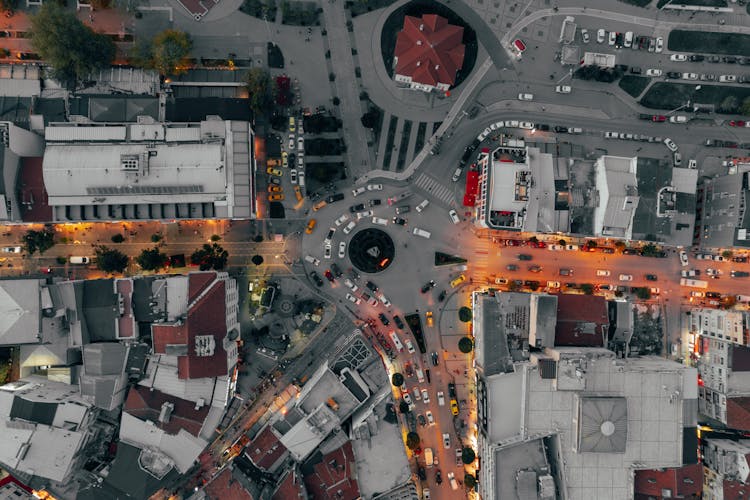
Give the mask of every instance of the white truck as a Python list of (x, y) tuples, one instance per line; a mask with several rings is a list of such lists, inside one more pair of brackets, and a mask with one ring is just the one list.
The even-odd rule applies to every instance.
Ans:
[(680, 281), (680, 285), (682, 286), (705, 289), (708, 288), (708, 282), (703, 280), (687, 279), (689, 278), (682, 278)]

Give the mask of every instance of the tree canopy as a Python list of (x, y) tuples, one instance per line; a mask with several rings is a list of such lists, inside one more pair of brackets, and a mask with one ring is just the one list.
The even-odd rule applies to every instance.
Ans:
[(156, 247), (149, 249), (144, 249), (136, 259), (136, 261), (142, 269), (149, 271), (155, 271), (165, 266), (168, 261), (168, 256)]
[(23, 243), (27, 252), (32, 256), (37, 250), (41, 255), (47, 250), (54, 246), (54, 233), (51, 228), (46, 228), (40, 231), (32, 230), (28, 230), (23, 237)]
[(421, 440), (419, 435), (415, 432), (409, 432), (406, 436), (406, 445), (409, 449), (414, 450), (419, 447)]
[(476, 457), (473, 449), (469, 447), (465, 447), (462, 449), (461, 458), (463, 463), (468, 465), (469, 464), (473, 463)]
[(183, 71), (187, 63), (187, 59), (192, 49), (193, 44), (189, 34), (177, 30), (167, 29), (157, 34), (151, 39), (143, 39), (135, 44), (130, 54), (132, 62), (139, 66), (157, 70), (161, 74), (166, 76), (178, 74)]
[(96, 33), (78, 19), (73, 12), (65, 10), (56, 2), (44, 3), (36, 15), (32, 15), (30, 32), (32, 45), (42, 58), (53, 67), (53, 76), (65, 85), (71, 87), (94, 70), (107, 66), (113, 61), (116, 51), (113, 40), (105, 35)]
[(458, 347), (461, 352), (466, 354), (471, 352), (473, 348), (473, 342), (471, 338), (465, 336), (460, 338), (458, 342)]
[(459, 309), (458, 313), (459, 319), (462, 322), (470, 322), (472, 319), (472, 310), (468, 307), (464, 306)]
[(129, 257), (118, 250), (109, 248), (105, 246), (100, 246), (95, 249), (97, 267), (101, 270), (110, 273), (120, 273), (124, 271), (128, 264)]
[(225, 269), (228, 259), (228, 252), (222, 248), (219, 244), (215, 243), (210, 244), (206, 243), (199, 249), (194, 252), (191, 256), (191, 263), (198, 266), (203, 271), (211, 269), (218, 270)]
[(261, 68), (254, 68), (247, 72), (246, 80), (250, 103), (250, 107), (254, 113), (263, 115), (269, 113), (273, 107), (273, 86), (270, 74), (265, 70)]
[(404, 378), (402, 374), (397, 372), (392, 375), (391, 381), (393, 386), (400, 387), (404, 382)]

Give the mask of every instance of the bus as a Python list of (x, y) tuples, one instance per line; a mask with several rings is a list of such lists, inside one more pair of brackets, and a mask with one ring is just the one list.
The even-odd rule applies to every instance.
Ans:
[(680, 279), (680, 285), (688, 287), (700, 288), (704, 289), (708, 288), (708, 282), (703, 280), (699, 280), (684, 278)]

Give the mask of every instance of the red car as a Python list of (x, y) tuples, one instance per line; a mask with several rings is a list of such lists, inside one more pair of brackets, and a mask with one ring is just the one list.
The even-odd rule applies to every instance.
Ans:
[(655, 122), (665, 122), (667, 118), (663, 115), (653, 115), (652, 117), (652, 121)]
[(523, 53), (526, 49), (525, 43), (520, 40), (521, 39), (515, 39), (513, 43), (514, 47), (518, 50), (519, 53)]
[(744, 127), (746, 126), (746, 122), (741, 120), (736, 120), (738, 121), (733, 120), (729, 122), (729, 125), (733, 127)]
[(330, 270), (326, 270), (324, 274), (327, 279), (331, 282), (333, 283), (335, 280), (335, 279), (331, 271)]
[(542, 241), (538, 241), (537, 243), (536, 241), (536, 248), (546, 248), (547, 246), (547, 244), (546, 243)]

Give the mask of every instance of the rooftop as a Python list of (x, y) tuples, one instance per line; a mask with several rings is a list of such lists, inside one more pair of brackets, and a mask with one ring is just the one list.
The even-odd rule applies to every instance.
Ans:
[(199, 436), (202, 427), (209, 412), (210, 406), (198, 407), (194, 402), (185, 400), (162, 392), (158, 390), (152, 390), (143, 386), (132, 386), (128, 393), (123, 410), (140, 419), (151, 423), (170, 434), (176, 434), (182, 429), (195, 436)]
[(738, 167), (738, 173), (719, 176), (714, 178), (702, 180), (703, 186), (702, 211), (700, 215), (701, 227), (700, 239), (702, 247), (727, 248), (735, 246), (739, 247), (750, 248), (750, 210), (741, 211), (738, 207), (750, 205), (750, 171), (745, 167)]
[(305, 485), (312, 498), (338, 498), (342, 500), (355, 500), (361, 497), (356, 477), (355, 460), (351, 442), (347, 442), (342, 447), (325, 455), (318, 453), (314, 455), (302, 466)]
[(270, 469), (287, 451), (286, 447), (282, 444), (270, 425), (264, 428), (247, 446), (245, 452), (246, 456), (258, 467), (262, 469)]
[(44, 279), (15, 279), (13, 280), (0, 280), (0, 345), (13, 345), (39, 342), (41, 315), (41, 308), (40, 289)]
[(609, 324), (607, 303), (604, 297), (592, 295), (566, 294), (560, 294), (557, 301), (557, 321), (555, 331), (555, 346), (579, 346), (602, 347), (607, 334), (607, 328)]
[[(646, 500), (650, 498), (682, 498), (692, 500), (700, 499), (703, 488), (703, 466), (699, 463), (680, 467), (640, 470), (635, 470), (634, 486), (635, 500)], [(666, 491), (670, 495), (664, 495)]]
[(395, 74), (411, 77), (412, 81), (431, 86), (442, 84), (452, 86), (455, 82), (457, 72), (461, 69), (464, 59), (465, 47), (462, 41), (464, 28), (448, 24), (447, 19), (434, 14), (424, 14), (421, 19), (413, 16), (405, 16), (403, 29), (398, 33), (394, 50)]

